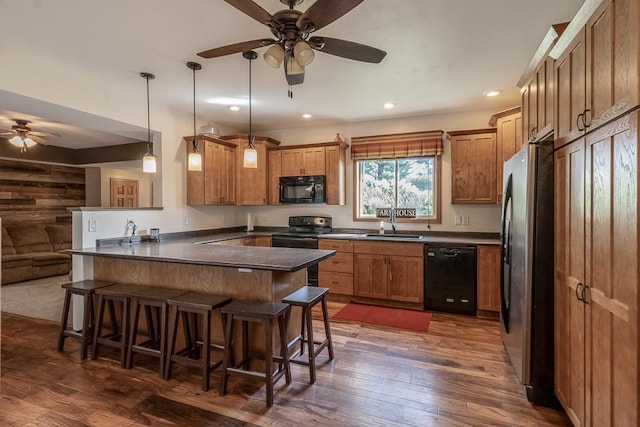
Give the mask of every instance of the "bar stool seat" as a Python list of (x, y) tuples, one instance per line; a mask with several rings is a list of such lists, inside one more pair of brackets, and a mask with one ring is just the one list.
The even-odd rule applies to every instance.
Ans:
[[(100, 345), (105, 345), (120, 349), (120, 361), (121, 367), (125, 368), (128, 343), (129, 323), (130, 291), (131, 292), (144, 286), (129, 284), (115, 284), (94, 290), (98, 300), (98, 307), (96, 325), (94, 332), (92, 354), (91, 359), (94, 360), (98, 357)], [(111, 332), (103, 335), (103, 322), (105, 308), (108, 308), (110, 321)], [(115, 306), (116, 302), (120, 304), (122, 315), (120, 328), (117, 320)]]
[[(310, 286), (306, 286), (285, 297), (282, 301), (293, 306), (301, 307), (302, 311), (300, 332), (288, 345), (288, 349), (293, 348), (296, 344), (300, 344), (299, 350), (290, 357), (290, 362), (310, 367), (309, 368), (310, 376), (310, 383), (315, 383), (316, 379), (316, 357), (327, 347), (330, 362), (334, 357), (326, 297), (329, 289), (320, 287)], [(325, 339), (321, 341), (314, 341), (312, 318), (312, 308), (321, 302), (324, 327), (325, 331)], [(307, 358), (302, 358), (305, 351), (305, 343), (307, 344), (308, 350)]]
[[(232, 302), (221, 309), (224, 317), (225, 327), (225, 345), (220, 392), (221, 397), (226, 394), (227, 377), (231, 374), (237, 374), (264, 379), (266, 384), (266, 402), (268, 407), (273, 406), (273, 386), (284, 374), (287, 384), (291, 384), (291, 377), (286, 338), (286, 326), (289, 320), (290, 304), (243, 300)], [(265, 367), (264, 372), (250, 370), (249, 360), (260, 356), (249, 351), (248, 322), (263, 324), (265, 337), (264, 363)], [(242, 359), (236, 367), (231, 367), (233, 328), (234, 320), (241, 320), (242, 332)], [(273, 324), (277, 320), (278, 324), (280, 347), (280, 356), (273, 355)], [(273, 371), (273, 361), (278, 362), (278, 369)]]
[[(167, 300), (186, 294), (187, 290), (150, 286), (143, 286), (130, 291), (132, 318), (128, 343), (126, 362), (126, 366), (129, 370), (133, 365), (133, 357), (135, 353), (140, 353), (159, 358), (158, 372), (160, 377), (164, 379), (164, 371), (166, 351), (167, 325)], [(147, 334), (148, 339), (139, 343), (136, 341), (139, 331), (140, 308), (144, 308), (147, 325)]]
[[(210, 327), (213, 312), (230, 303), (232, 299), (230, 297), (194, 292), (189, 292), (167, 300), (169, 314), (167, 347), (164, 374), (164, 379), (171, 378), (172, 362), (176, 364), (201, 368), (203, 378), (202, 389), (208, 392), (210, 385), (210, 373), (217, 368), (222, 365), (222, 359), (212, 364), (210, 350), (224, 351), (224, 345), (212, 344)], [(176, 351), (176, 337), (180, 317), (182, 316), (186, 347), (181, 350)], [(201, 341), (199, 337), (198, 316), (201, 316)], [(222, 334), (224, 337), (224, 322), (221, 323)]]
[[(83, 280), (81, 281), (66, 283), (60, 286), (65, 290), (65, 294), (60, 324), (60, 329), (57, 344), (57, 351), (63, 352), (65, 339), (69, 337), (80, 340), (81, 344), (81, 360), (85, 360), (87, 356), (89, 347), (93, 340), (93, 336), (95, 325), (95, 317), (94, 300), (95, 290), (113, 284), (113, 282), (94, 280)], [(71, 329), (67, 329), (71, 299), (72, 295), (78, 295), (83, 297), (83, 305), (84, 309), (82, 330), (78, 332)]]

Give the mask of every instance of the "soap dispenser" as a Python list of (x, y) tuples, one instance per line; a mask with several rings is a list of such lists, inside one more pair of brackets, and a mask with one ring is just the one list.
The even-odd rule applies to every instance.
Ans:
[(384, 229), (384, 223), (382, 220), (379, 225), (379, 234), (384, 234), (385, 230)]

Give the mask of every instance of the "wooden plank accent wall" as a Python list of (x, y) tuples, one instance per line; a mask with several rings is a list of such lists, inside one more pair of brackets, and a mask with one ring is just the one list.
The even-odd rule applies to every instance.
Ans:
[(85, 206), (85, 168), (62, 166), (39, 163), (22, 162), (10, 160), (0, 160), (0, 216), (4, 226), (10, 225), (67, 223), (71, 223), (71, 213), (66, 208)]

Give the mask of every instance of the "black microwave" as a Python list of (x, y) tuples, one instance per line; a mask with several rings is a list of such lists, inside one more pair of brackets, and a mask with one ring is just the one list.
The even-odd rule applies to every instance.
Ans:
[(317, 175), (315, 176), (301, 176), (279, 177), (279, 203), (284, 204), (325, 203), (325, 175)]

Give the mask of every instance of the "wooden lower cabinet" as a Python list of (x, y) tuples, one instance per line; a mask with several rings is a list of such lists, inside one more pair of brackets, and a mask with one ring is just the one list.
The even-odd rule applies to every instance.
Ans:
[(250, 246), (271, 247), (271, 238), (268, 236), (257, 236), (253, 237), (246, 237), (238, 238), (223, 240), (211, 243), (215, 245), (240, 246)]
[(354, 242), (354, 295), (356, 296), (405, 302), (422, 303), (424, 294), (424, 260), (423, 256), (424, 248), (423, 244), (379, 242)]
[(500, 312), (500, 270), (501, 266), (500, 257), (500, 245), (477, 245), (477, 310), (481, 311)]
[(557, 150), (555, 158), (555, 393), (575, 426), (637, 426), (639, 412), (638, 267), (638, 231), (639, 225), (637, 191), (638, 179), (637, 112), (633, 112)]
[(336, 254), (332, 257), (319, 263), (318, 270), (318, 274), (319, 286), (328, 288), (330, 294), (350, 295), (354, 295), (353, 276), (353, 242), (348, 240), (330, 239), (319, 239), (319, 249), (335, 250)]

